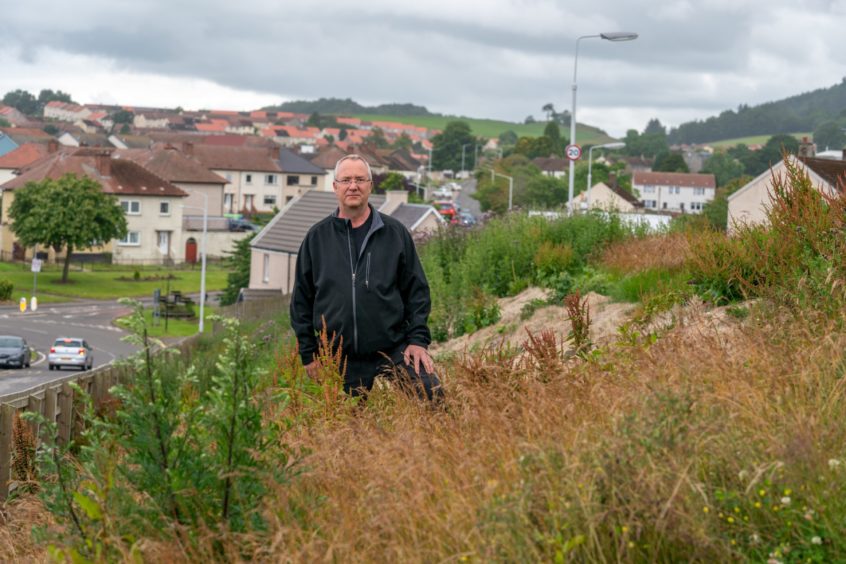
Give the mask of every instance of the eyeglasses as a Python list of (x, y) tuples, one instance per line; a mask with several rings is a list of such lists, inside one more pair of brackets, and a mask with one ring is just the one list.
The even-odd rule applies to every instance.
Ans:
[(358, 185), (365, 185), (371, 181), (371, 179), (364, 177), (356, 177), (352, 178), (340, 178), (335, 180), (335, 182), (344, 187), (348, 187), (354, 182)]

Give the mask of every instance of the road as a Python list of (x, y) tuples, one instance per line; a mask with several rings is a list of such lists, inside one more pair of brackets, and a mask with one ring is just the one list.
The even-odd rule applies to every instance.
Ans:
[(111, 324), (114, 318), (130, 313), (130, 309), (114, 301), (82, 301), (63, 304), (47, 304), (40, 306), (36, 312), (21, 313), (17, 307), (0, 307), (0, 334), (18, 335), (26, 339), (28, 343), (38, 354), (31, 367), (22, 369), (0, 369), (0, 396), (19, 391), (47, 382), (75, 369), (68, 368), (58, 372), (49, 372), (45, 356), (56, 337), (79, 337), (87, 340), (93, 350), (95, 367), (129, 355), (135, 350), (133, 346), (120, 340), (127, 334)]
[(470, 196), (476, 191), (476, 178), (471, 177), (461, 182), (462, 189), (459, 193), (457, 200), (459, 206), (462, 211), (469, 211), (472, 215), (478, 219), (482, 214), (479, 202)]

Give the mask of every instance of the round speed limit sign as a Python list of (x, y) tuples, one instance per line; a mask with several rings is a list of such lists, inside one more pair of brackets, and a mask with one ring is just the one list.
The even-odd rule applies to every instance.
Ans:
[(566, 157), (573, 161), (579, 160), (582, 154), (582, 150), (579, 145), (571, 144), (566, 147)]

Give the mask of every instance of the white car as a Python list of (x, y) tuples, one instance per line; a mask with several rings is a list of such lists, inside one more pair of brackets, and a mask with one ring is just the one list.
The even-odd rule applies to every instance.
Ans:
[(434, 198), (441, 200), (446, 199), (451, 199), (453, 195), (451, 190), (446, 186), (436, 189), (433, 193)]
[(82, 370), (90, 370), (93, 366), (93, 356), (92, 349), (84, 339), (78, 338), (62, 337), (56, 339), (48, 355), (48, 362), (49, 370), (61, 369), (64, 366), (69, 366), (78, 367)]

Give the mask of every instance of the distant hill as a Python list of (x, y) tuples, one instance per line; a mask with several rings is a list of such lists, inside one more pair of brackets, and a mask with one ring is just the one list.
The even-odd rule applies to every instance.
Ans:
[(822, 123), (838, 119), (846, 116), (846, 77), (840, 83), (828, 88), (823, 88), (784, 99), (755, 106), (741, 105), (737, 111), (729, 110), (703, 120), (688, 122), (670, 130), (668, 137), (669, 143), (703, 143), (726, 139), (754, 136), (813, 131)]
[(311, 114), (316, 112), (320, 114), (337, 115), (367, 114), (384, 116), (388, 115), (395, 116), (436, 116), (441, 114), (430, 113), (427, 108), (409, 103), (397, 103), (383, 104), (376, 106), (364, 106), (351, 99), (321, 98), (313, 101), (301, 100), (285, 102), (278, 105), (261, 108), (268, 111), (285, 111), (298, 113)]

